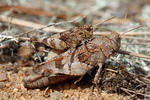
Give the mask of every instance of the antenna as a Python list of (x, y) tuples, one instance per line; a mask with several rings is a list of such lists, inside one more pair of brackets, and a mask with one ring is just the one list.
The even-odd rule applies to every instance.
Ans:
[(125, 20), (122, 21), (122, 24), (124, 24), (124, 21), (127, 19), (129, 11), (129, 9), (128, 7), (125, 11), (124, 18)]
[(139, 25), (141, 26), (138, 26), (127, 31), (120, 34), (122, 36), (126, 33), (130, 32), (141, 27), (143, 27), (143, 25)]
[[(106, 22), (115, 18), (116, 18), (116, 16), (112, 16), (112, 17), (105, 20), (97, 24), (93, 25), (93, 27), (97, 27), (95, 26), (101, 25)], [(96, 29), (97, 28), (95, 28), (95, 29)]]
[[(141, 26), (138, 26), (127, 31), (120, 34), (122, 36), (126, 33), (130, 32), (141, 27), (143, 27), (143, 25), (139, 25)], [(126, 11), (125, 15), (125, 19), (127, 19), (127, 18), (130, 8), (127, 8)]]
[(84, 16), (82, 17), (78, 17), (71, 20), (59, 22), (57, 23), (50, 23), (47, 25), (43, 27), (37, 29), (33, 29), (29, 31), (22, 34), (23, 36), (23, 34), (27, 34), (33, 32), (37, 30), (43, 30), (45, 28), (58, 25), (62, 24), (71, 23), (76, 21), (77, 22), (82, 19), (87, 17), (88, 16)]

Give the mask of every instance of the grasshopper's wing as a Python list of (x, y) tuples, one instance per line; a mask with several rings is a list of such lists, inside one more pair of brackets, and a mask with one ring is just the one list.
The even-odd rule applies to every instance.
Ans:
[(56, 62), (51, 62), (51, 63), (49, 62), (45, 63), (41, 66), (39, 67), (45, 67), (48, 69), (43, 70), (43, 73), (42, 71), (41, 69), (42, 74), (38, 73), (36, 73), (32, 75), (28, 76), (24, 78), (24, 83), (25, 87), (30, 88), (39, 88), (60, 82), (73, 77), (82, 76), (89, 70), (92, 69), (92, 66), (88, 65), (87, 64), (76, 61), (71, 64), (72, 65), (68, 64), (68, 63), (62, 66), (58, 67), (54, 66), (56, 65)]

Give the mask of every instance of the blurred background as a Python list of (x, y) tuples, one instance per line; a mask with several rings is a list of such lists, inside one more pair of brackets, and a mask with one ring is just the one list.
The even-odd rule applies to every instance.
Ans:
[(35, 22), (46, 25), (46, 24), (54, 22), (65, 21), (73, 19), (76, 17), (85, 17), (86, 15), (86, 18), (79, 22), (82, 23), (88, 23), (92, 24), (92, 25), (107, 19), (113, 16), (117, 16), (115, 17), (123, 19), (121, 20), (117, 20), (109, 24), (116, 24), (112, 26), (120, 26), (120, 24), (125, 24), (126, 27), (117, 28), (112, 28), (116, 31), (120, 31), (118, 30), (124, 31), (124, 29), (128, 28), (129, 30), (132, 26), (132, 24), (139, 24), (143, 23), (147, 25), (149, 21), (150, 11), (149, 13), (150, 5), (150, 1), (148, 0), (85, 0), (56, 0), (7, 0), (1, 0), (0, 3), (0, 14), (14, 17), (24, 19), (30, 21)]

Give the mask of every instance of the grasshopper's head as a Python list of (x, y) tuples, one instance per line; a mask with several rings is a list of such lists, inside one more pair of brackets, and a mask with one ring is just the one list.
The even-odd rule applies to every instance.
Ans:
[(80, 35), (86, 39), (90, 39), (92, 37), (93, 33), (93, 27), (90, 25), (85, 25), (80, 28), (81, 32), (78, 34)]

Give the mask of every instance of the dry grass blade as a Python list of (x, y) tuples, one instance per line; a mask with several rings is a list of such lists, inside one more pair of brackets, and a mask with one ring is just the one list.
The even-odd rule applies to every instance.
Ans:
[(150, 45), (150, 43), (121, 43), (124, 45), (148, 45), (146, 46)]
[(150, 42), (150, 39), (148, 39), (137, 37), (127, 36), (123, 36), (123, 38), (128, 39), (132, 39), (140, 41)]
[[(0, 21), (5, 22), (6, 22), (17, 25), (31, 28), (35, 29), (39, 29), (40, 28), (45, 27), (45, 25), (43, 25), (31, 22), (19, 19), (5, 16), (1, 15), (0, 16)], [(61, 29), (50, 27), (52, 28), (45, 28), (42, 30), (49, 32), (61, 32), (65, 30)]]
[(143, 25), (139, 25), (141, 26), (138, 26), (125, 32), (121, 33), (121, 37), (122, 36), (126, 33), (130, 32), (137, 29), (141, 27), (143, 27)]
[(42, 16), (40, 15), (45, 16), (52, 16), (54, 15), (50, 13), (42, 10), (36, 9), (31, 8), (19, 5), (14, 6), (6, 5), (4, 6), (0, 6), (0, 12), (7, 11), (11, 9), (13, 9), (15, 11), (21, 12), (33, 15)]
[(134, 91), (127, 89), (121, 87), (120, 89), (126, 92), (128, 92), (142, 96), (149, 98), (150, 98), (150, 96), (146, 94), (138, 93)]
[(117, 17), (114, 16), (101, 22), (97, 24), (93, 25), (93, 27), (95, 27), (101, 25), (106, 22), (115, 18)]
[(39, 30), (44, 30), (44, 29), (49, 27), (63, 24), (70, 23), (77, 21), (86, 17), (86, 16), (82, 17), (83, 18), (79, 17), (68, 21), (55, 23), (51, 23), (47, 25), (40, 28), (31, 30), (23, 34), (27, 34), (34, 31)]
[(20, 5), (16, 5), (12, 6), (8, 5), (3, 5), (5, 6), (0, 6), (0, 12), (1, 12), (7, 11), (13, 9), (13, 11), (18, 12), (20, 12), (32, 15), (39, 16), (48, 16), (49, 17), (56, 16), (57, 18), (66, 20), (67, 18), (67, 16), (63, 15), (58, 15), (45, 11), (44, 11), (40, 9), (31, 8)]
[[(109, 23), (114, 24), (126, 24), (131, 22), (132, 20), (133, 19), (125, 18), (127, 19), (123, 18), (116, 18), (116, 19), (109, 21)], [(138, 22), (142, 23), (149, 22), (150, 20), (149, 18), (145, 19), (147, 18), (143, 19), (138, 19)], [(94, 23), (100, 23), (101, 21), (97, 19), (94, 19)]]
[[(150, 32), (129, 32), (127, 33), (123, 36), (120, 37), (129, 36), (137, 36), (146, 35), (150, 35)], [(106, 35), (110, 32), (94, 32), (95, 35)], [(119, 32), (120, 35), (122, 32)]]
[(143, 58), (150, 59), (150, 56), (147, 56), (142, 54), (138, 54), (134, 52), (125, 51), (123, 50), (119, 50), (118, 53), (128, 55), (138, 57)]

